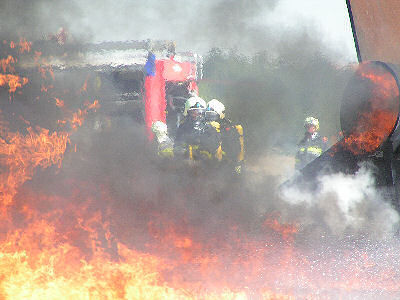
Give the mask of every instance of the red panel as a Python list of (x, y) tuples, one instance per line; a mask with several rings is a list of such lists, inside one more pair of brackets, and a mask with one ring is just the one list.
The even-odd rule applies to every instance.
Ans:
[(155, 76), (147, 76), (145, 82), (145, 120), (147, 133), (149, 140), (153, 140), (153, 134), (151, 128), (153, 122), (158, 121), (166, 122), (166, 117), (165, 112), (166, 108), (165, 91), (165, 81), (163, 77), (164, 61), (156, 61), (156, 69)]
[(166, 81), (185, 81), (189, 79), (195, 79), (196, 73), (196, 66), (194, 63), (186, 62), (177, 62), (171, 59), (167, 60), (164, 60), (164, 70), (163, 74)]

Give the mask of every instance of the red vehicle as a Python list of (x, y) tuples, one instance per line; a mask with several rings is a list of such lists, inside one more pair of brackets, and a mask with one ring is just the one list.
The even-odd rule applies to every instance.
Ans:
[(175, 55), (169, 55), (165, 58), (162, 57), (158, 58), (154, 53), (150, 52), (145, 67), (146, 76), (144, 85), (145, 89), (144, 97), (145, 109), (145, 120), (148, 137), (152, 140), (152, 134), (151, 127), (154, 122), (161, 121), (168, 124), (173, 133), (175, 126), (179, 122), (181, 113), (183, 112), (184, 103), (193, 93), (198, 94), (197, 79), (201, 78), (201, 57), (191, 53), (186, 53)]
[[(202, 77), (202, 57), (192, 52), (175, 53), (175, 44), (170, 41), (142, 41), (106, 42), (74, 45), (72, 40), (61, 45), (54, 39), (33, 42), (32, 50), (42, 52), (42, 58), (52, 67), (56, 79), (64, 80), (69, 79), (77, 81), (77, 77), (86, 82), (87, 92), (99, 100), (100, 108), (97, 114), (96, 129), (100, 128), (118, 120), (115, 116), (126, 115), (137, 121), (145, 123), (148, 139), (152, 140), (151, 126), (153, 122), (158, 121), (166, 122), (166, 111), (169, 107), (169, 116), (173, 115), (172, 107), (177, 110), (182, 106), (179, 101), (188, 96), (190, 92), (198, 93), (196, 81)], [(25, 62), (25, 68), (36, 68), (35, 62)]]

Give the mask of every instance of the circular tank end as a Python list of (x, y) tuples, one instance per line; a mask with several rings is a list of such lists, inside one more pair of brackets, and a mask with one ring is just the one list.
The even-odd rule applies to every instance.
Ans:
[(346, 149), (357, 155), (371, 153), (377, 150), (388, 138), (392, 133), (397, 123), (399, 111), (399, 86), (389, 66), (381, 62), (367, 62), (359, 65), (355, 73), (349, 82), (345, 90), (340, 110), (340, 118), (341, 126), (344, 137), (344, 144)]

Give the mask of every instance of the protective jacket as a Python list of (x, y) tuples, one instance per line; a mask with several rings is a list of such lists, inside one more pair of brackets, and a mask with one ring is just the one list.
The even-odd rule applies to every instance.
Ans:
[(240, 125), (234, 125), (229, 119), (223, 118), (225, 119), (218, 119), (218, 121), (213, 121), (209, 123), (221, 134), (221, 143), (217, 151), (216, 156), (217, 159), (224, 162), (224, 164), (228, 163), (228, 165), (234, 168), (236, 173), (241, 174), (244, 161), (244, 140), (243, 127)]
[(221, 142), (221, 135), (213, 126), (208, 123), (203, 122), (198, 124), (187, 118), (177, 130), (174, 147), (174, 152), (177, 157), (180, 156), (187, 159), (196, 160), (213, 160)]
[(295, 169), (301, 169), (318, 157), (327, 149), (327, 144), (321, 137), (317, 131), (312, 134), (306, 132), (304, 137), (298, 145), (298, 149), (295, 160)]

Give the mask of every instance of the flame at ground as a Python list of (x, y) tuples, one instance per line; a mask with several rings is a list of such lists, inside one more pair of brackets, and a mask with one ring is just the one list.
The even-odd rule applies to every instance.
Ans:
[[(2, 73), (0, 73), (0, 86), (8, 85), (10, 93), (15, 93), (17, 89), (28, 83), (28, 78), (19, 76), (14, 74), (15, 70), (14, 64), (19, 60), (10, 55), (8, 55), (7, 58), (0, 59)], [(21, 45), (20, 49), (20, 53), (24, 53), (25, 51), (30, 52), (30, 44), (25, 41), (21, 40), (20, 45)], [(10, 72), (4, 75), (6, 72)], [(12, 44), (10, 46), (12, 49)]]
[[(81, 251), (67, 242), (52, 225), (43, 220), (32, 223), (27, 231), (14, 231), (1, 246), (1, 261), (0, 265), (2, 276), (0, 296), (10, 299), (143, 299), (153, 299), (157, 298), (174, 299), (181, 298), (185, 295), (184, 291), (175, 290), (158, 283), (159, 279), (158, 269), (161, 261), (155, 257), (141, 254), (127, 248), (122, 245), (118, 245), (119, 262), (113, 261), (105, 254), (97, 250), (89, 262), (83, 259)], [(32, 240), (37, 241), (33, 246)]]
[[(6, 131), (0, 140), (0, 164), (7, 169), (0, 174), (1, 180), (0, 189), (2, 193), (1, 202), (2, 208), (12, 203), (12, 200), (21, 184), (32, 178), (36, 167), (46, 168), (54, 164), (61, 164), (62, 159), (68, 140), (68, 135), (64, 133), (59, 134), (55, 132), (50, 135), (48, 130), (40, 129), (38, 133), (28, 127), (29, 135), (23, 136), (18, 133), (11, 133)], [(2, 128), (3, 133), (6, 129)]]
[(28, 83), (28, 79), (26, 78), (22, 78), (16, 75), (8, 74), (0, 74), (0, 86), (7, 85), (8, 85), (10, 94), (11, 93), (14, 93), (17, 89)]

